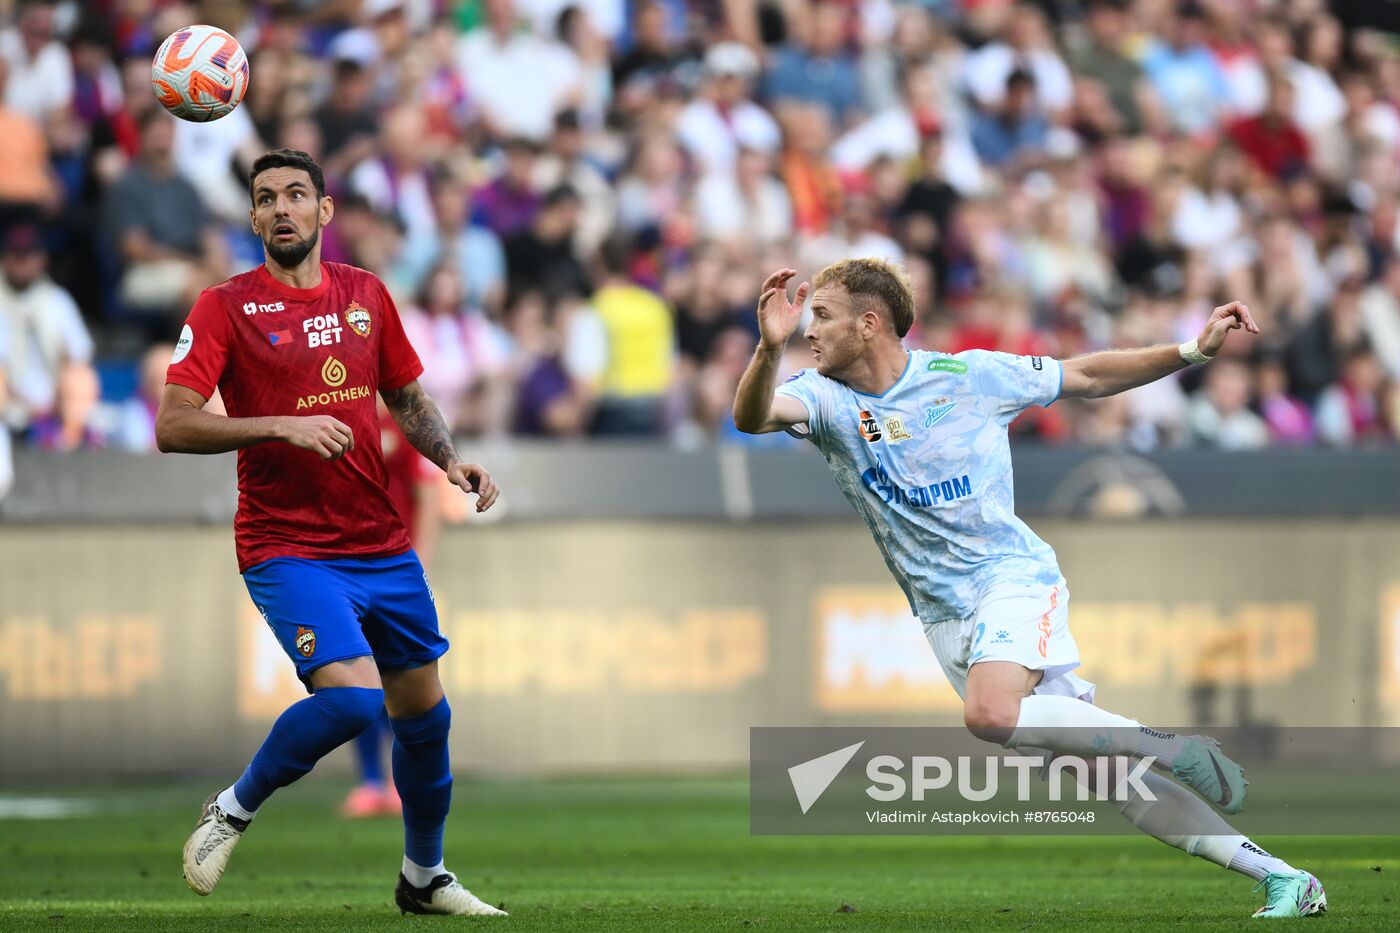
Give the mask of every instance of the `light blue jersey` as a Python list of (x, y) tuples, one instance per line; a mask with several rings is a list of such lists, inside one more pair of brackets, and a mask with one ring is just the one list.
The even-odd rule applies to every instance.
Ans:
[(1059, 395), (1062, 379), (1061, 363), (1050, 358), (974, 350), (952, 356), (912, 350), (904, 373), (883, 396), (866, 395), (808, 368), (793, 376), (776, 391), (802, 401), (809, 413), (805, 431), (793, 431), (809, 438), (824, 455), (843, 493), (868, 525), (887, 564), (909, 600), (913, 613), (925, 622), (970, 618), (984, 593), (993, 585), (1053, 585), (1061, 576), (1053, 550), (1015, 515), (1008, 425), (1026, 406), (1051, 404)]

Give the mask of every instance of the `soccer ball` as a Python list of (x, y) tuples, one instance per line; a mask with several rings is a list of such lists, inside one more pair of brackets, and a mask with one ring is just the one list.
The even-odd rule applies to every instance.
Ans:
[(187, 121), (204, 122), (220, 119), (233, 111), (243, 99), (249, 80), (249, 68), (246, 54), (233, 36), (221, 29), (206, 25), (192, 25), (181, 28), (166, 38), (157, 51), (152, 64), (152, 86), (158, 100), (172, 114)]

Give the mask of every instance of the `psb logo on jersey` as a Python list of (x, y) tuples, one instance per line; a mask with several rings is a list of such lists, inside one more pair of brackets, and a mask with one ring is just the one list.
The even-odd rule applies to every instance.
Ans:
[(299, 626), (296, 633), (295, 640), (295, 647), (299, 654), (306, 658), (312, 657), (314, 653), (316, 645), (316, 636), (315, 632), (307, 628)]
[(353, 300), (344, 313), (345, 320), (355, 334), (367, 339), (371, 331), (372, 322), (370, 312), (357, 302)]
[(1041, 356), (1031, 356), (1030, 359), (1032, 367), (1037, 371), (1041, 371), (1043, 368), (1043, 362)]
[(880, 441), (883, 435), (879, 421), (868, 410), (860, 410), (859, 415), (859, 434), (869, 443), (874, 443)]
[(283, 302), (265, 303), (249, 302), (242, 305), (242, 309), (245, 314), (250, 316), (259, 313), (274, 313), (286, 310)]
[(336, 388), (340, 386), (345, 382), (347, 375), (346, 367), (333, 356), (328, 356), (323, 365), (321, 372), (322, 379), (329, 387)]
[(934, 401), (933, 405), (924, 410), (923, 426), (928, 429), (944, 418), (956, 407), (956, 401), (950, 402), (945, 398), (939, 398)]
[(901, 418), (897, 416), (891, 416), (884, 419), (884, 427), (890, 443), (899, 443), (912, 438), (912, 435), (906, 430)]

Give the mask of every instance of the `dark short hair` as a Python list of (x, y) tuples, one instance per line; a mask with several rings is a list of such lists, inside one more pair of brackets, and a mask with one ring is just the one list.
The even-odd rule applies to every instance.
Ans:
[(258, 158), (253, 164), (249, 173), (249, 199), (255, 203), (255, 182), (258, 175), (265, 171), (283, 167), (303, 170), (309, 175), (317, 193), (318, 199), (326, 195), (323, 170), (310, 155), (302, 151), (283, 148), (269, 151)]

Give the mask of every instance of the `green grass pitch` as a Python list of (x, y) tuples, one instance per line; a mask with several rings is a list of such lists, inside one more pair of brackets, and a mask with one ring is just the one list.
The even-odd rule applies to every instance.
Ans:
[[(348, 822), (334, 815), (345, 783), (317, 774), (274, 797), (240, 846), (219, 889), (207, 899), (188, 892), (180, 876), (180, 848), (210, 784), (68, 789), (0, 788), (0, 797), (43, 795), (104, 802), (107, 812), (60, 819), (0, 819), (0, 930), (84, 931), (425, 930), (463, 924), (513, 930), (1158, 930), (1250, 929), (1249, 913), (1261, 902), (1246, 880), (1143, 837), (1051, 838), (750, 837), (747, 829), (747, 786), (742, 778), (611, 780), (458, 780), (448, 835), (448, 864), (476, 894), (511, 911), (509, 919), (401, 917), (391, 903), (402, 838), (396, 821)], [(1322, 931), (1400, 929), (1400, 838), (1303, 838), (1259, 840), (1278, 854), (1317, 873), (1326, 884), (1332, 909), (1324, 918), (1299, 921)]]

